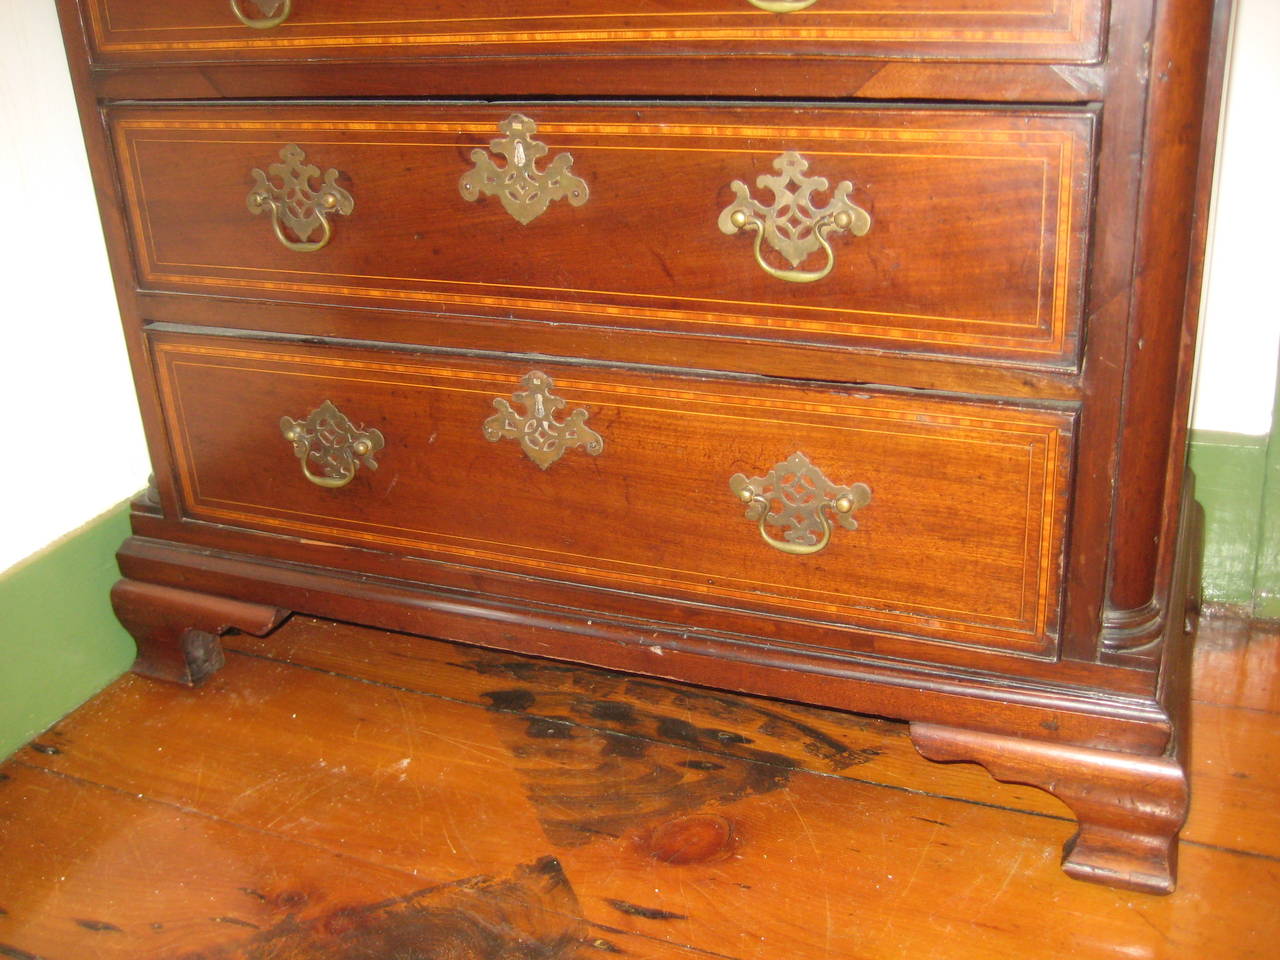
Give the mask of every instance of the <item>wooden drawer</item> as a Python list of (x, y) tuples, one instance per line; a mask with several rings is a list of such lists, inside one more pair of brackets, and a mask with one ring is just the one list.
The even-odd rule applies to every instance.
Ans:
[[(522, 575), (662, 597), (831, 625), (822, 635), (833, 647), (856, 647), (859, 629), (1045, 656), (1055, 649), (1073, 417), (1069, 413), (1003, 405), (780, 386), (739, 380), (681, 378), (592, 368), (273, 344), (157, 332), (153, 348), (184, 516), (197, 519)], [(777, 466), (782, 484), (796, 467), (781, 466), (802, 453), (838, 491), (818, 485), (826, 502), (850, 497), (851, 514), (830, 506), (814, 518), (800, 510), (793, 528), (751, 519), (738, 493), (746, 482), (777, 511), (780, 503), (764, 479)], [(541, 464), (499, 429), (504, 402), (515, 421), (528, 416), (537, 398), (514, 399), (536, 367), (564, 408), (545, 407), (560, 423), (575, 419), (580, 444)], [(319, 453), (339, 413), (351, 427), (326, 473)], [(372, 462), (343, 458), (342, 450), (363, 439)], [(330, 427), (304, 421), (328, 402)], [(792, 491), (801, 506), (817, 494)], [(782, 552), (765, 538), (803, 553)]]
[(817, 0), (804, 9), (781, 13), (761, 9), (749, 0), (699, 0), (674, 4), (667, 0), (567, 0), (551, 5), (526, 0), (498, 5), (480, 0), (428, 4), (388, 0), (234, 0), (189, 0), (167, 4), (144, 0), (95, 0), (86, 5), (95, 59), (103, 63), (192, 61), (371, 60), (411, 57), (558, 56), (812, 55), (884, 58), (1086, 62), (1100, 57), (1102, 0), (876, 0)]
[[(139, 282), (144, 289), (318, 302), (408, 306), (432, 314), (497, 316), (773, 343), (785, 341), (827, 350), (889, 349), (1037, 365), (1074, 363), (1080, 338), (1094, 116), (1089, 110), (888, 108), (806, 109), (719, 106), (386, 105), (124, 108), (113, 112), (113, 126), (133, 231)], [(290, 244), (327, 245), (305, 252), (285, 247), (272, 228), (273, 211), (246, 199), (308, 164), (315, 193), (332, 170), (336, 210), (314, 216), (307, 233), (281, 227)], [(520, 206), (499, 187), (463, 190), (463, 180), (486, 167), (506, 173), (515, 156), (535, 156), (544, 143), (539, 175), (562, 163), (560, 199)], [(798, 250), (760, 241), (772, 217), (794, 231)], [(823, 178), (807, 197), (816, 213), (788, 220), (780, 195), (803, 201), (813, 178)], [(755, 204), (747, 227), (733, 234), (732, 215), (745, 204)], [(833, 217), (851, 211), (868, 219), (839, 230)], [(525, 194), (555, 195), (555, 185), (541, 180)]]

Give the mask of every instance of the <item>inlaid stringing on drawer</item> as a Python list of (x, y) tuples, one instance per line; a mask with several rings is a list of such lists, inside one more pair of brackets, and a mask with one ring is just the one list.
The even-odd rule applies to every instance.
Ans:
[(692, 51), (713, 55), (820, 55), (1076, 62), (1092, 61), (1101, 54), (1101, 0), (995, 0), (961, 5), (949, 0), (811, 0), (810, 5), (777, 13), (752, 0), (699, 0), (676, 12), (655, 0), (561, 0), (552, 8), (526, 0), (502, 4), (500, 15), (489, 0), (459, 0), (448, 5), (448, 16), (424, 14), (420, 5), (393, 0), (235, 0), (188, 0), (169, 4), (145, 0), (96, 0), (87, 7), (98, 61), (263, 60), (296, 58), (371, 59), (405, 55), (464, 56), (492, 52), (508, 56), (583, 55), (687, 55)]
[[(544, 463), (494, 429), (495, 410), (528, 415), (531, 365), (289, 347), (273, 348), (165, 335), (154, 346), (186, 511), (190, 517), (494, 569), (687, 598), (730, 608), (782, 612), (826, 622), (1031, 653), (1053, 650), (1073, 422), (1070, 414), (997, 405), (789, 389), (734, 382), (618, 374), (586, 368), (557, 368), (547, 389), (567, 404), (554, 420), (578, 419), (579, 438)], [(816, 550), (782, 551), (783, 540), (812, 545), (824, 534), (797, 538), (743, 515), (742, 482), (755, 483), (800, 453), (834, 485), (825, 537)], [(326, 490), (297, 463), (305, 452), (281, 426), (297, 425), (323, 404), (339, 417), (345, 438), (367, 438), (356, 454), (377, 452), (363, 467), (345, 450)]]
[[(439, 106), (213, 108), (121, 109), (115, 121), (141, 284), (148, 289), (416, 307), (423, 310), (802, 343), (839, 349), (890, 348), (1012, 362), (1072, 364), (1079, 346), (1094, 116), (1088, 110), (968, 111), (937, 109), (619, 108), (520, 105), (537, 128), (528, 141), (546, 146), (543, 164), (570, 158), (578, 192), (519, 223), (494, 196), (459, 196), (459, 183), (510, 125), (514, 108)], [(834, 239), (830, 273), (817, 282), (789, 283), (752, 254), (752, 239), (730, 235), (719, 219), (735, 201), (734, 184), (768, 204), (771, 193), (756, 181), (790, 164), (794, 175), (828, 182), (815, 196), (824, 204), (840, 186), (869, 221)], [(355, 199), (324, 222), (334, 238), (315, 254), (294, 254), (244, 209), (253, 176), (293, 148)], [(812, 279), (824, 262), (818, 252), (796, 265)], [(765, 249), (764, 257), (786, 268), (777, 251)]]

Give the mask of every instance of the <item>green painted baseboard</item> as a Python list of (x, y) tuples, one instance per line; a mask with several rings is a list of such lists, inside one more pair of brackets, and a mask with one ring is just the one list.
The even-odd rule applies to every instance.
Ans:
[(109, 605), (109, 588), (119, 577), (114, 554), (129, 532), (127, 504), (123, 503), (0, 575), (0, 725), (0, 758), (5, 757), (92, 696), (129, 668), (135, 654), (134, 641), (118, 624)]
[(1278, 378), (1276, 403), (1273, 411), (1272, 428), (1266, 462), (1263, 486), (1258, 561), (1255, 577), (1254, 615), (1270, 619), (1280, 619), (1280, 378)]
[(1251, 436), (1211, 431), (1193, 431), (1190, 448), (1190, 465), (1196, 475), (1196, 497), (1204, 507), (1206, 520), (1203, 588), (1205, 601), (1244, 607), (1255, 616), (1280, 617), (1280, 492), (1280, 451), (1268, 436)]

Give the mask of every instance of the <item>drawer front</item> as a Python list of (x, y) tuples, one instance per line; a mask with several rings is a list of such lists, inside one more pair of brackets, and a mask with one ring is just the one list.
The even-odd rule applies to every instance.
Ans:
[(365, 60), (417, 57), (582, 55), (586, 56), (789, 55), (1083, 62), (1096, 60), (1100, 53), (1102, 0), (886, 0), (692, 0), (675, 5), (665, 0), (567, 0), (551, 5), (524, 0), (502, 4), (498, 15), (491, 0), (462, 0), (446, 5), (387, 0), (195, 0), (164, 4), (147, 0), (87, 0), (88, 18), (96, 59), (102, 62), (231, 61), (308, 59)]
[[(304, 301), (409, 306), (434, 314), (483, 315), (808, 345), (821, 349), (886, 348), (1022, 364), (1071, 364), (1078, 348), (1088, 220), (1093, 114), (1082, 111), (899, 109), (792, 110), (779, 108), (411, 105), (121, 109), (113, 122), (142, 288)], [(304, 179), (311, 190), (306, 224), (290, 228), (282, 192), (289, 177)]]
[(1072, 425), (1070, 414), (1002, 405), (802, 389), (722, 379), (677, 378), (590, 368), (246, 342), (156, 333), (155, 356), (184, 513), (191, 518), (588, 586), (696, 602), (741, 616), (743, 610), (827, 624), (832, 647), (857, 646), (857, 629), (1045, 656), (1055, 650)]

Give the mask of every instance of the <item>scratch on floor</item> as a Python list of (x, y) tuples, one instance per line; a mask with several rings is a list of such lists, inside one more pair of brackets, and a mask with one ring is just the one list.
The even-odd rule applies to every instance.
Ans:
[[(803, 832), (811, 847), (818, 862), (822, 862), (822, 855), (811, 830), (789, 790), (784, 789), (783, 795), (788, 802), (801, 826)], [(830, 895), (828, 885), (822, 883), (825, 917), (824, 956), (831, 957), (833, 926), (833, 919), (831, 910)]]
[(917, 858), (907, 882), (901, 889), (897, 899), (901, 899), (907, 895), (912, 887), (924, 862), (933, 846), (934, 839), (942, 827), (940, 823), (931, 821), (933, 825), (929, 835)]
[(1006, 889), (1014, 876), (1018, 873), (1024, 855), (1024, 851), (1020, 851), (1005, 876), (1000, 886), (988, 902), (987, 907), (993, 904), (998, 900)]

